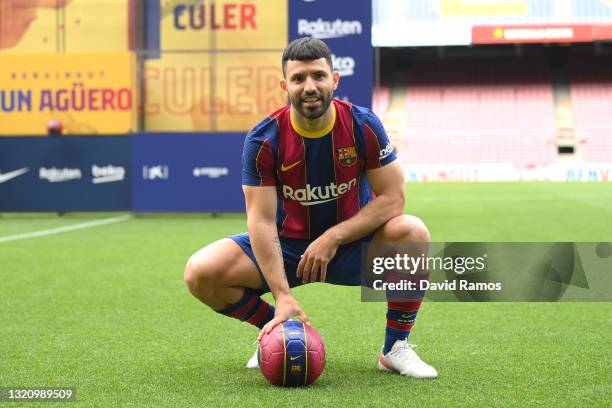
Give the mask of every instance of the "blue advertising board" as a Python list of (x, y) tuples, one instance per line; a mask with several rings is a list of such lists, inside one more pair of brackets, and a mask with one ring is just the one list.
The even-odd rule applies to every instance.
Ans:
[(332, 1), (318, 0), (289, 0), (289, 40), (308, 36), (321, 39), (329, 46), (333, 54), (334, 69), (340, 72), (341, 80), (335, 96), (341, 99), (346, 99), (357, 105), (371, 107), (372, 103), (373, 63), (373, 50), (371, 42), (372, 5), (370, 0), (359, 1), (349, 0), (336, 0)]
[(208, 133), (204, 134), (170, 133), (156, 134), (144, 133), (132, 136), (132, 203), (134, 212), (172, 211), (243, 212), (245, 208), (241, 184), (241, 157), (245, 133)]
[(99, 137), (87, 136), (85, 137), (32, 137), (0, 138), (0, 211), (110, 211), (130, 209), (130, 145), (128, 137)]

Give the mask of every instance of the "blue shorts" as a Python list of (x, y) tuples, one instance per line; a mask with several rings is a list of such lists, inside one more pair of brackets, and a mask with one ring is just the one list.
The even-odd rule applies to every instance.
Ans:
[[(371, 241), (374, 234), (373, 233), (363, 238), (339, 247), (334, 257), (329, 264), (327, 270), (326, 283), (337, 285), (352, 286), (361, 286), (363, 281), (361, 272), (362, 258), (362, 244), (367, 244)], [(296, 277), (296, 271), (302, 255), (312, 241), (280, 237), (281, 247), (283, 254), (284, 266), (290, 288), (303, 285), (302, 280)], [(269, 287), (258, 264), (252, 248), (248, 233), (243, 233), (228, 237), (238, 244), (254, 263), (262, 276), (264, 284), (262, 291), (265, 293), (270, 291)], [(320, 275), (317, 275), (317, 279), (320, 279)]]

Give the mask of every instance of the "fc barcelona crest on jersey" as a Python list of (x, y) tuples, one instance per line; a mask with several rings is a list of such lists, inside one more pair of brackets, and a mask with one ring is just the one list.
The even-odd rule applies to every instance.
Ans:
[(349, 147), (337, 148), (337, 157), (338, 161), (341, 165), (345, 167), (349, 167), (356, 163), (357, 159), (357, 154), (355, 146), (351, 146)]

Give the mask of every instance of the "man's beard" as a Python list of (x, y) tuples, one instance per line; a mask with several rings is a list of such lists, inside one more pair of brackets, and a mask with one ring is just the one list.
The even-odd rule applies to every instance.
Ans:
[[(333, 95), (333, 91), (326, 97), (325, 95), (321, 94), (306, 95), (296, 99), (290, 97), (292, 106), (297, 110), (300, 115), (307, 119), (317, 119), (321, 117), (327, 110), (331, 103)], [(321, 103), (319, 106), (307, 107), (303, 105), (303, 98), (313, 97), (314, 96), (318, 97)]]

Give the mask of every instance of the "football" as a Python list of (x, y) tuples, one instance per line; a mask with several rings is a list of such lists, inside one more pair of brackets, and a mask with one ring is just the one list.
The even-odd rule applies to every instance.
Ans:
[(325, 348), (322, 338), (315, 329), (298, 321), (290, 320), (278, 325), (269, 333), (262, 336), (258, 348), (258, 357), (261, 372), (268, 382), (273, 385), (294, 387), (312, 384), (322, 374), (325, 364)]

